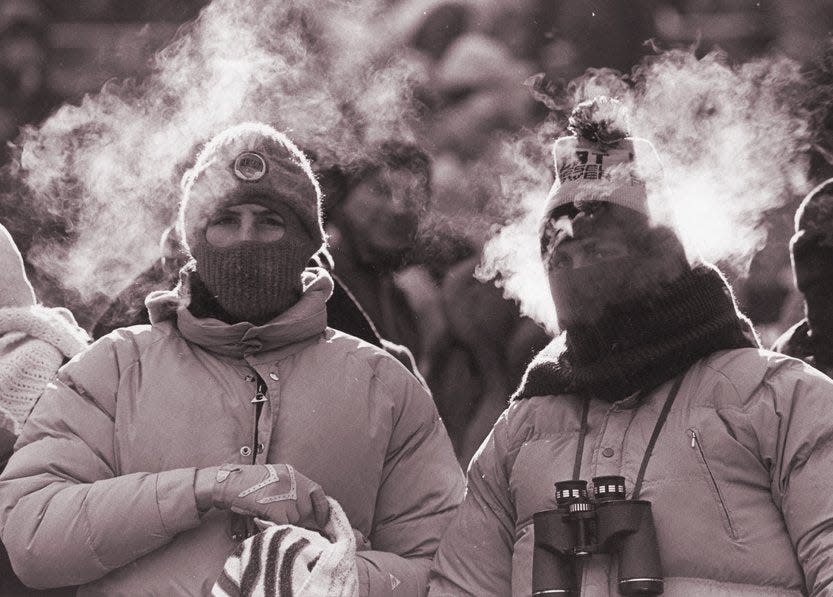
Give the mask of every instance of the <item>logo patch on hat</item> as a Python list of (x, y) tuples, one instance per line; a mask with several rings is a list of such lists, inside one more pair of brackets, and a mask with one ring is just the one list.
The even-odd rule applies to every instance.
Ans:
[(233, 166), (234, 174), (241, 180), (249, 182), (257, 181), (264, 177), (267, 172), (267, 164), (265, 158), (257, 152), (243, 152), (235, 160)]

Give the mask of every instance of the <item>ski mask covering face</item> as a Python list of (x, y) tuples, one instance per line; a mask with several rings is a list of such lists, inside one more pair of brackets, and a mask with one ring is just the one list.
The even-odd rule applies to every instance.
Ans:
[(549, 276), (551, 292), (558, 316), (559, 326), (565, 330), (595, 324), (610, 308), (650, 294), (675, 278), (685, 268), (685, 255), (673, 232), (665, 227), (650, 228), (646, 216), (629, 208), (606, 202), (584, 204), (580, 210), (570, 205), (551, 214), (542, 231), (541, 242), (542, 259)]
[(288, 138), (266, 125), (247, 123), (224, 131), (207, 145), (184, 180), (185, 191), (179, 219), (180, 234), (195, 262), (196, 279), (192, 281), (192, 298), (203, 290), (219, 307), (214, 315), (230, 323), (245, 321), (260, 325), (280, 314), (297, 302), (302, 292), (301, 275), (314, 253), (325, 247), (320, 211), (321, 193), (307, 160)]
[(302, 292), (301, 274), (317, 247), (303, 228), (298, 217), (288, 207), (276, 206), (274, 210), (259, 203), (228, 204), (213, 214), (205, 231), (197, 240), (192, 248), (197, 274), (209, 293), (229, 316), (230, 322), (247, 321), (258, 325), (283, 312), (297, 302)]
[(661, 198), (665, 191), (661, 163), (651, 143), (644, 139), (627, 136), (621, 107), (616, 101), (598, 98), (577, 107), (570, 118), (570, 129), (574, 134), (557, 140), (552, 148), (557, 177), (549, 196), (545, 216), (540, 229), (541, 255), (549, 277), (551, 291), (561, 329), (594, 324), (607, 308), (647, 294), (676, 277), (686, 265), (684, 250), (672, 229), (652, 221), (649, 197)]

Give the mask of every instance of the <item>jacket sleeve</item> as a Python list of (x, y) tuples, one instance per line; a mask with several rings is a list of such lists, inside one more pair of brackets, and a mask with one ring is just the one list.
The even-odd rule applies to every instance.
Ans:
[(124, 364), (112, 339), (105, 338), (61, 368), (57, 381), (49, 385), (24, 428), (15, 452), (0, 479), (0, 522), (3, 542), (7, 548), (15, 571), (24, 583), (36, 589), (81, 584), (94, 580), (164, 545), (180, 532), (199, 525), (193, 489), (195, 469), (180, 469), (153, 474), (139, 473), (120, 476), (114, 440), (116, 399)]
[(515, 512), (510, 499), (508, 475), (506, 470), (507, 454), (507, 411), (505, 411), (473, 458), (468, 470), (466, 497), (455, 518), (444, 535), (436, 554), (431, 572), (429, 594), (433, 597), (504, 597), (511, 594), (511, 576)]
[(767, 377), (759, 390), (761, 394), (753, 403), (750, 420), (754, 426), (765, 463), (770, 466), (772, 498), (779, 506), (804, 574), (809, 595), (833, 595), (833, 381), (811, 367), (792, 359), (784, 359)]
[(378, 365), (374, 380), (378, 391), (394, 396), (393, 427), (376, 502), (373, 527), (370, 537), (372, 550), (358, 552), (360, 595), (372, 597), (426, 595), (428, 571), (441, 536), (463, 498), (464, 478), (432, 399), (416, 379), (391, 359), (386, 359)]

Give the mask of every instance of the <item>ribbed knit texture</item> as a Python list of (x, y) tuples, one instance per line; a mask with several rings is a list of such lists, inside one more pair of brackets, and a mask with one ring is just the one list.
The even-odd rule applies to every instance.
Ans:
[(203, 240), (191, 248), (196, 261), (196, 270), (209, 293), (228, 317), (218, 317), (230, 324), (245, 321), (260, 324), (283, 312), (298, 301), (302, 290), (301, 275), (316, 248), (308, 237), (300, 231), (287, 231), (287, 236), (274, 243), (257, 243), (249, 242), (225, 248), (218, 248)]
[(40, 396), (66, 358), (71, 358), (86, 347), (88, 340), (86, 332), (77, 326), (71, 312), (62, 308), (48, 308), (38, 305), (24, 307), (0, 308), (0, 426), (17, 434)]
[(330, 518), (321, 533), (290, 525), (273, 525), (242, 543), (228, 559), (211, 593), (215, 597), (358, 597), (358, 573), (355, 559), (356, 543), (351, 525), (339, 504), (329, 497)]
[(610, 307), (596, 324), (572, 328), (557, 338), (532, 361), (512, 399), (520, 399), (541, 395), (572, 393), (612, 401), (619, 400), (641, 389), (651, 389), (685, 370), (696, 361), (718, 350), (759, 346), (750, 322), (737, 309), (730, 288), (721, 274), (713, 267), (702, 265), (691, 269), (656, 293)]

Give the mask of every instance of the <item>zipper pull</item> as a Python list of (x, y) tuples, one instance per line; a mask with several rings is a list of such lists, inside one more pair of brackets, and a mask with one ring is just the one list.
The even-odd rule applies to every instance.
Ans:
[(692, 449), (696, 447), (697, 439), (696, 431), (692, 428), (691, 428), (687, 431), (690, 433), (691, 437), (691, 447)]
[(264, 382), (260, 379), (258, 379), (257, 384), (257, 388), (256, 393), (254, 397), (251, 401), (252, 404), (257, 404), (262, 403), (268, 401), (265, 395), (267, 389)]

